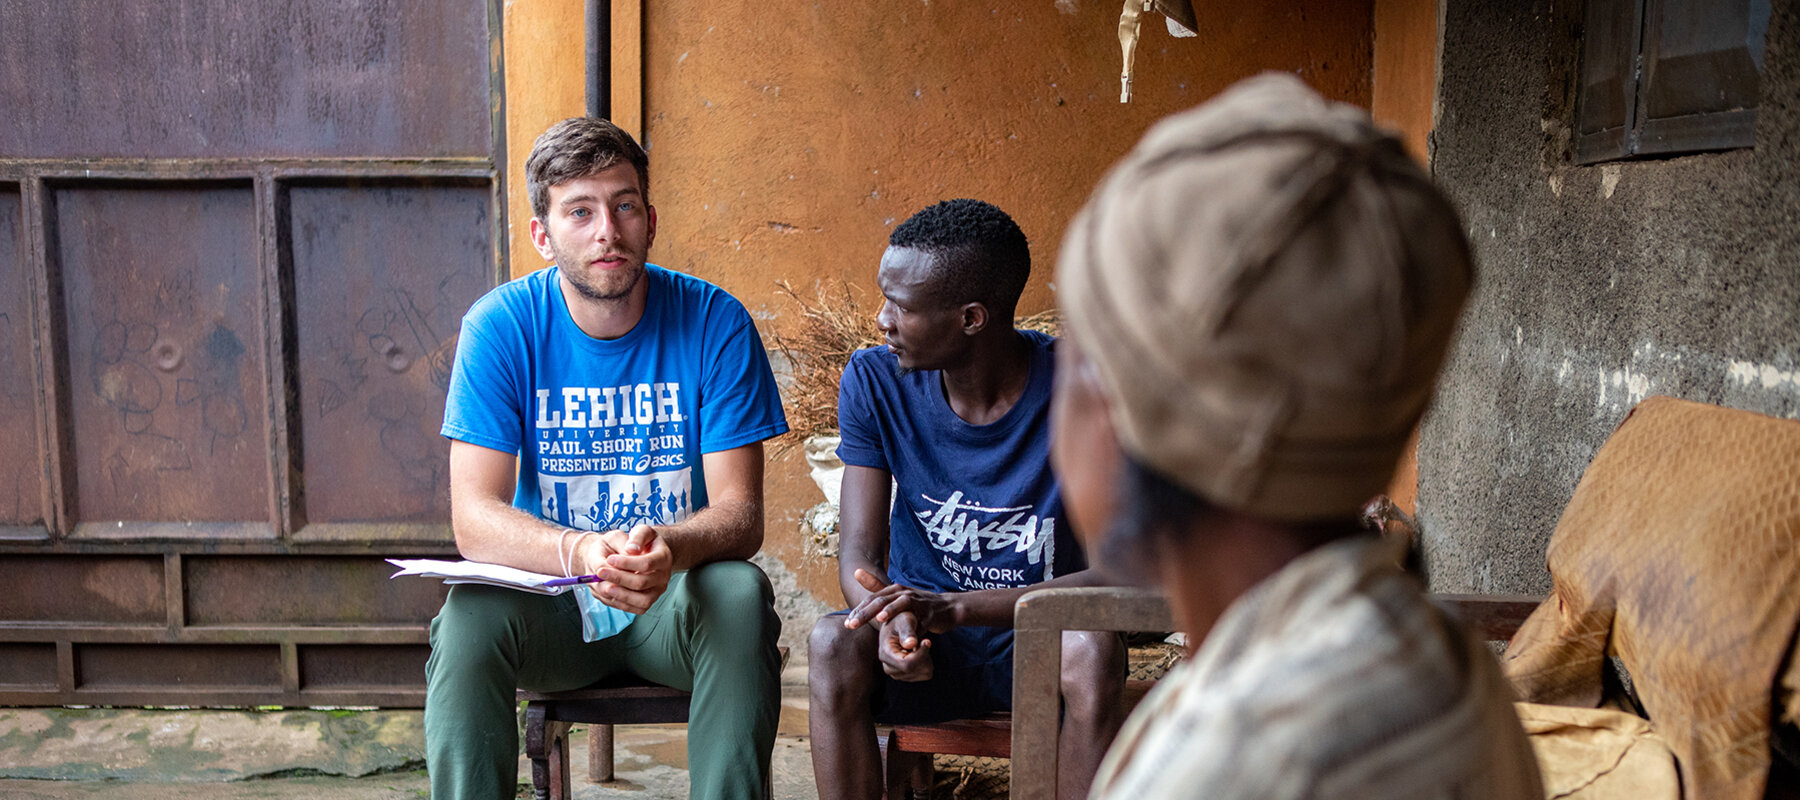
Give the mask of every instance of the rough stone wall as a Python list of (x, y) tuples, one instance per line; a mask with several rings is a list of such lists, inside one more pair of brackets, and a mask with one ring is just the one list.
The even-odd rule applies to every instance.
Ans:
[(1630, 407), (1648, 395), (1669, 395), (1791, 418), (1800, 416), (1800, 62), (1800, 2), (1777, 0), (1768, 33), (1766, 66), (1754, 149), (1577, 167), (1567, 158), (1579, 48), (1580, 2), (1446, 0), (1433, 169), (1463, 215), (1482, 274), (1421, 440), (1419, 506), (1433, 587), (1441, 591), (1544, 592), (1550, 585), (1543, 558), (1547, 541), (1584, 468)]

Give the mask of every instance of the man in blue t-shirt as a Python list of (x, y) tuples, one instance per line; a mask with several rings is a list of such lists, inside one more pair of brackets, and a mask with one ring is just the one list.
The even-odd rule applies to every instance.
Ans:
[(603, 119), (572, 118), (540, 135), (526, 163), (534, 246), (554, 266), (502, 285), (476, 302), (464, 319), (442, 432), (449, 439), (453, 529), (463, 557), (544, 573), (598, 576), (599, 581), (555, 597), (476, 585), (455, 585), (432, 627), (425, 720), (428, 766), (434, 798), (511, 798), (516, 778), (515, 687), (546, 691), (575, 689), (621, 671), (692, 692), (688, 762), (694, 798), (762, 797), (778, 715), (778, 622), (767, 577), (747, 560), (763, 542), (762, 440), (788, 430), (758, 332), (741, 303), (711, 284), (644, 263), (656, 231), (656, 211), (647, 201), (647, 155), (628, 134)]
[[(1063, 513), (1059, 484), (1048, 465), (1054, 338), (1013, 328), (1011, 321), (1030, 269), (1026, 236), (1006, 213), (984, 201), (952, 200), (924, 209), (894, 230), (877, 276), (885, 301), (876, 320), (889, 345), (856, 352), (843, 374), (839, 399), (840, 457), (846, 465), (840, 501), (840, 583), (851, 610), (822, 619), (810, 636), (810, 725), (815, 773), (821, 798), (877, 798), (882, 790), (873, 724), (935, 722), (1011, 708), (1013, 605), (1028, 587), (1096, 585)], [(1065, 636), (1063, 675), (1065, 710), (1058, 780), (1061, 797), (1082, 797), (1122, 719), (1123, 647), (1115, 634), (1073, 633)]]

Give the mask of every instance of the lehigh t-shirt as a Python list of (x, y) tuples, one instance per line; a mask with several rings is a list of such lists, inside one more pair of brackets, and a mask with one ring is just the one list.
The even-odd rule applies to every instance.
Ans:
[(726, 292), (702, 280), (647, 265), (648, 296), (643, 317), (627, 335), (607, 342), (590, 338), (574, 324), (560, 290), (555, 266), (499, 286), (476, 302), (464, 317), (442, 430), (444, 436), (521, 456), (513, 506), (572, 529), (601, 531), (681, 522), (708, 503), (701, 455), (757, 442), (788, 430), (776, 386), (759, 336), (744, 306)]

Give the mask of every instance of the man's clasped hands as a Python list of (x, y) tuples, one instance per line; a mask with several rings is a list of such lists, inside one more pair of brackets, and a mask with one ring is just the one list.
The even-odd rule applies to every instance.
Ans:
[(594, 597), (612, 607), (635, 614), (642, 614), (666, 591), (672, 572), (673, 554), (664, 538), (658, 535), (654, 527), (640, 523), (628, 532), (618, 529), (601, 532), (593, 531), (564, 530), (558, 549), (565, 577), (581, 574), (596, 575), (600, 580), (586, 585)]

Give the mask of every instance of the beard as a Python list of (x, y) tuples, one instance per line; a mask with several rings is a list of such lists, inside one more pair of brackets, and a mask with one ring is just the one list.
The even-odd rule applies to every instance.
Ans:
[(609, 275), (603, 275), (601, 280), (595, 280), (579, 268), (571, 269), (570, 265), (581, 265), (586, 263), (586, 259), (574, 257), (562, 249), (553, 237), (547, 237), (549, 246), (555, 256), (561, 275), (578, 294), (587, 299), (600, 302), (615, 302), (623, 300), (629, 296), (647, 271), (639, 260), (634, 267)]

